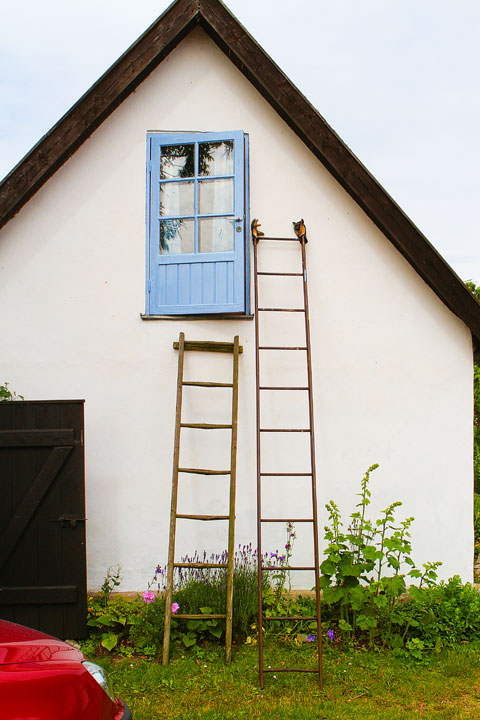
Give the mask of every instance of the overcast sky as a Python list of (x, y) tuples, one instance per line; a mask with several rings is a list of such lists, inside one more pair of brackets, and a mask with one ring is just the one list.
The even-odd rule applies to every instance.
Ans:
[[(317, 109), (462, 278), (480, 282), (480, 176), (477, 168), (480, 136), (480, 4), (479, 0), (312, 0), (227, 0), (226, 5)], [(42, 0), (2, 3), (0, 35), (0, 178), (7, 174), (26, 153), (170, 3), (160, 0)]]

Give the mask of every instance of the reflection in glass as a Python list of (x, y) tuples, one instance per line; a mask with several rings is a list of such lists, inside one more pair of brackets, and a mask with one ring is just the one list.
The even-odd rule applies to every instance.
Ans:
[(224, 218), (207, 218), (203, 219), (199, 219), (199, 252), (225, 252), (234, 250), (234, 225), (232, 219)]
[(199, 143), (199, 175), (226, 175), (233, 174), (234, 170), (233, 156), (234, 142), (233, 140)]
[(198, 183), (199, 189), (199, 214), (229, 213), (233, 213), (233, 179), (224, 179), (201, 181)]
[(160, 183), (160, 216), (185, 215), (194, 215), (194, 182), (172, 182), (170, 183)]
[(160, 222), (160, 254), (169, 254), (190, 253), (194, 252), (194, 219), (169, 219)]
[(160, 179), (167, 179), (192, 177), (195, 175), (194, 168), (194, 144), (186, 145), (166, 145), (161, 147), (160, 172)]

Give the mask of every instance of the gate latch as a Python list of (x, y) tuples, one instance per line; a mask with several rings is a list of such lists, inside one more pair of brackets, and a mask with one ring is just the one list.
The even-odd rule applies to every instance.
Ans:
[(87, 518), (76, 515), (70, 514), (63, 514), (57, 519), (61, 526), (62, 527), (69, 527), (73, 528), (77, 527), (77, 523), (86, 521)]

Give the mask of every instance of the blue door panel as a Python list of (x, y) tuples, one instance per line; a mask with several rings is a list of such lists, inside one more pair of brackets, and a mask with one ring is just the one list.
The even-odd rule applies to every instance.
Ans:
[[(147, 258), (148, 262), (147, 279), (150, 290), (147, 294), (147, 314), (178, 314), (246, 312), (245, 285), (245, 142), (243, 131), (221, 133), (148, 133), (147, 209)], [(206, 179), (218, 180), (233, 178), (233, 206), (218, 214), (200, 212), (198, 184)], [(231, 223), (233, 231), (233, 250), (200, 252), (198, 230), (202, 217), (219, 218), (220, 228), (227, 227), (227, 236), (223, 229), (219, 231), (220, 243), (224, 245), (223, 237), (230, 237), (227, 223)], [(202, 146), (199, 152), (199, 143), (228, 141), (233, 141), (233, 174), (210, 176), (200, 169), (200, 160), (208, 165), (208, 153), (215, 157), (221, 147), (228, 158), (232, 144), (225, 142), (216, 146)], [(195, 146), (195, 165), (191, 162), (185, 176), (179, 176), (176, 167), (168, 178), (160, 174), (162, 146), (173, 146), (173, 157), (165, 151), (166, 162), (170, 170), (180, 155), (182, 164), (186, 146)], [(193, 211), (193, 215), (168, 216), (164, 207), (185, 208), (181, 204), (175, 205), (175, 193), (180, 194), (188, 184), (195, 185)], [(163, 222), (164, 231), (163, 252), (160, 251), (160, 229)], [(160, 197), (174, 196), (174, 201), (164, 202), (160, 211)], [(178, 227), (183, 234), (181, 242), (175, 234)], [(177, 251), (185, 248), (190, 251), (183, 254)], [(225, 166), (232, 168), (228, 160)], [(185, 229), (190, 227), (190, 236)], [(175, 145), (179, 145), (178, 156)], [(207, 150), (207, 161), (203, 152)], [(180, 170), (185, 171), (186, 163)]]
[(226, 303), (228, 295), (227, 272), (228, 264), (223, 262), (216, 263), (215, 288), (215, 292), (216, 302), (221, 303)]
[(177, 303), (182, 306), (189, 306), (191, 303), (190, 287), (191, 283), (191, 265), (187, 263), (181, 263), (177, 266), (178, 270), (178, 296)]

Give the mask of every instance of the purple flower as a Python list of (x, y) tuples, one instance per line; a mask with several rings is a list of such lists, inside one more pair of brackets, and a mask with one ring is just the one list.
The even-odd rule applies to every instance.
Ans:
[(285, 556), (284, 555), (280, 555), (282, 556), (279, 556), (278, 560), (282, 562), (283, 561), (285, 560)]
[(151, 591), (145, 591), (143, 594), (143, 598), (144, 602), (148, 604), (154, 601), (155, 599), (155, 594)]
[(312, 634), (307, 637), (308, 642), (314, 642), (315, 640), (315, 638), (316, 636)]
[(272, 553), (271, 551), (270, 556), (270, 558), (274, 558), (276, 557), (276, 553)]
[(327, 635), (330, 641), (333, 641), (334, 639), (334, 631), (331, 629), (329, 629), (327, 633)]
[(179, 604), (175, 602), (173, 603), (171, 608), (172, 614), (176, 614), (180, 608)]

